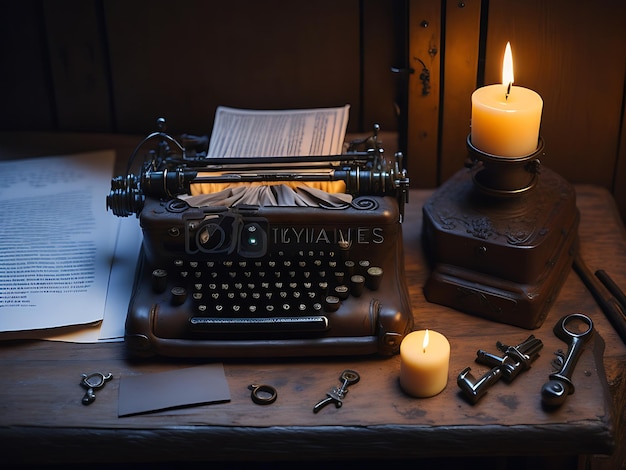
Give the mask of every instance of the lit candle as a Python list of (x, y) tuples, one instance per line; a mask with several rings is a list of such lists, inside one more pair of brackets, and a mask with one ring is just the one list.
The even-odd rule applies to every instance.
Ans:
[(450, 352), (450, 346), (446, 337), (436, 331), (428, 330), (410, 332), (403, 340), (400, 346), (401, 363), (400, 368), (400, 384), (403, 390), (408, 394), (415, 397), (431, 397), (441, 392), (447, 386)]
[(473, 146), (488, 154), (507, 157), (521, 157), (531, 154), (537, 149), (543, 102), (539, 94), (532, 90), (517, 86), (512, 86), (514, 80), (511, 47), (507, 42), (503, 63), (502, 76), (502, 83), (483, 87), (477, 90), (472, 94), (471, 133), (471, 141)]

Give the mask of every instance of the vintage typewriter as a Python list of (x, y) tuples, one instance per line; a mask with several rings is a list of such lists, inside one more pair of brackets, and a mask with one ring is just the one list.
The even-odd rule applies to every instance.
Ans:
[[(138, 215), (144, 238), (134, 290), (127, 315), (125, 341), (131, 353), (138, 356), (221, 357), (256, 357), (354, 355), (376, 354), (384, 356), (397, 355), (402, 338), (413, 329), (413, 320), (404, 272), (401, 224), (409, 183), (399, 154), (386, 161), (376, 130), (373, 136), (346, 145), (343, 154), (329, 157), (280, 157), (280, 167), (274, 158), (207, 158), (206, 137), (182, 136), (176, 139), (160, 129), (142, 140), (130, 157), (126, 176), (114, 178), (106, 206), (117, 216)], [(146, 154), (139, 175), (130, 171), (137, 153), (151, 141), (155, 144)]]

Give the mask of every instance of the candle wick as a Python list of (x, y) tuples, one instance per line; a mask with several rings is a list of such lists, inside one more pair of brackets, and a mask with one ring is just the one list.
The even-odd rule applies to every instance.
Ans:
[(508, 98), (510, 94), (512, 83), (513, 82), (509, 82), (508, 86), (507, 87), (507, 91), (505, 96), (505, 100), (508, 100)]

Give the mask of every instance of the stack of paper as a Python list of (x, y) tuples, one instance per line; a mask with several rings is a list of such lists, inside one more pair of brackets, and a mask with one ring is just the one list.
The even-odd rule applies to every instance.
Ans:
[(107, 213), (104, 201), (109, 191), (115, 156), (112, 150), (67, 156), (46, 157), (0, 162), (0, 212), (2, 219), (0, 226), (0, 338), (52, 338), (73, 341), (91, 341), (121, 339), (141, 238), (141, 234), (136, 220), (125, 221)]

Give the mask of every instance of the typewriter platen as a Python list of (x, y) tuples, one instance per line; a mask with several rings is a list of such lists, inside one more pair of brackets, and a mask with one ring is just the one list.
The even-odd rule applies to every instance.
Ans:
[[(375, 130), (373, 137), (351, 143), (343, 154), (329, 157), (206, 158), (206, 138), (183, 136), (178, 141), (160, 129), (142, 140), (130, 157), (126, 176), (114, 178), (106, 206), (117, 216), (125, 217), (134, 214), (140, 219), (144, 240), (126, 323), (125, 340), (130, 353), (142, 356), (157, 355), (191, 357), (315, 356), (379, 354), (385, 356), (397, 354), (403, 337), (412, 330), (413, 320), (404, 272), (401, 224), (409, 184), (399, 155), (386, 161)], [(156, 144), (146, 155), (138, 176), (129, 171), (136, 155), (149, 141)]]

